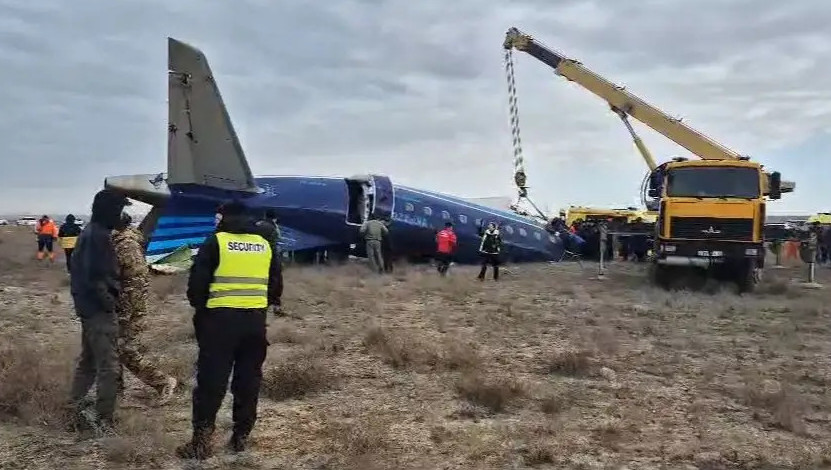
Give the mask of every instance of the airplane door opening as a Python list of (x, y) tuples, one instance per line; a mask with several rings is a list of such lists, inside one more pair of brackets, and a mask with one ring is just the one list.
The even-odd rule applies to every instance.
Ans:
[(370, 180), (366, 178), (357, 178), (347, 178), (346, 181), (348, 192), (348, 202), (346, 218), (347, 224), (356, 225), (360, 225), (365, 222), (374, 209), (374, 189)]

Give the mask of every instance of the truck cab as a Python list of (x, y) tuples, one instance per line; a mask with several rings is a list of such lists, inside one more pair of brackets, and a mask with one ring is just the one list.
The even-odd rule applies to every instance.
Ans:
[(764, 223), (767, 197), (778, 198), (779, 184), (778, 172), (768, 177), (759, 163), (746, 160), (691, 160), (676, 158), (659, 166), (650, 176), (649, 195), (658, 198), (659, 208), (654, 250), (657, 277), (669, 278), (673, 267), (694, 267), (718, 271), (738, 280), (741, 289), (750, 290), (758, 282), (764, 262)]

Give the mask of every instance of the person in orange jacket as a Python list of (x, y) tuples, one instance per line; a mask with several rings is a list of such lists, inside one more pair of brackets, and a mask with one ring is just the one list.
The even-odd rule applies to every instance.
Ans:
[(58, 239), (58, 228), (54, 221), (46, 215), (44, 215), (36, 222), (35, 230), (37, 237), (37, 253), (36, 257), (38, 260), (42, 260), (48, 255), (50, 262), (53, 262), (55, 258), (53, 247), (54, 240)]

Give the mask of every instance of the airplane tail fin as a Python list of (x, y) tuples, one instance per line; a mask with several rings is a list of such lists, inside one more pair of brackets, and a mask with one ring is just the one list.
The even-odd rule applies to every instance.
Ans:
[(168, 38), (168, 76), (169, 114), (167, 184), (197, 184), (227, 190), (258, 192), (255, 181), (206, 58), (202, 52), (194, 47), (172, 38)]

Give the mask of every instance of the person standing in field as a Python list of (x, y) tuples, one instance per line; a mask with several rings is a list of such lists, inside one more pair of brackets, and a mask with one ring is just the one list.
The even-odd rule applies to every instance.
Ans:
[(448, 221), (445, 224), (444, 229), (438, 232), (436, 236), (437, 250), (437, 269), (441, 276), (445, 276), (449, 269), (452, 260), (452, 256), (457, 246), (457, 237), (453, 229), (452, 223)]
[(77, 224), (73, 214), (68, 214), (65, 219), (65, 223), (60, 226), (58, 233), (58, 239), (60, 244), (64, 251), (67, 271), (68, 273), (71, 268), (71, 259), (77, 239), (81, 232), (81, 227)]
[(479, 250), (482, 260), (481, 268), (478, 277), (480, 281), (484, 281), (486, 274), (488, 265), (492, 266), (493, 270), (493, 277), (494, 281), (498, 281), (499, 277), (499, 266), (500, 262), (499, 258), (502, 247), (502, 239), (499, 231), (495, 223), (489, 222), (486, 230), (482, 233)]
[(273, 252), (271, 243), (257, 233), (242, 204), (235, 201), (222, 206), (222, 218), (214, 234), (208, 236), (200, 247), (192, 265), (188, 281), (187, 298), (194, 311), (193, 324), (198, 347), (196, 386), (192, 395), (192, 438), (176, 448), (176, 455), (186, 459), (204, 459), (213, 455), (212, 443), (216, 417), (228, 387), (228, 380), (231, 375), (233, 433), (228, 444), (233, 452), (242, 452), (247, 446), (248, 438), (257, 418), (258, 399), (262, 377), (262, 366), (267, 354), (266, 322), (268, 307), (277, 305), (282, 277), (280, 273), (281, 265)]
[[(81, 351), (76, 367), (70, 394), (73, 410), (72, 423), (74, 428), (89, 425), (101, 433), (107, 433), (113, 429), (119, 372), (118, 341), (119, 329), (117, 311), (117, 304), (122, 288), (117, 260), (110, 233), (118, 224), (124, 207), (131, 204), (127, 198), (108, 189), (103, 189), (96, 194), (93, 201), (90, 222), (82, 231), (73, 252), (70, 276), (70, 286), (76, 314), (81, 319)], [(88, 414), (85, 404), (85, 398), (93, 384), (97, 384), (96, 391), (95, 415)]]
[(149, 360), (138, 338), (145, 328), (145, 318), (147, 313), (150, 282), (149, 270), (146, 262), (142, 245), (143, 238), (141, 233), (131, 226), (132, 219), (128, 214), (122, 214), (121, 220), (113, 232), (112, 239), (118, 265), (119, 279), (122, 287), (116, 306), (119, 322), (119, 389), (123, 391), (123, 368), (125, 367), (144, 383), (155, 390), (159, 397), (159, 404), (163, 404), (171, 399), (178, 383), (177, 379), (162, 372), (158, 365)]
[(384, 223), (376, 218), (372, 217), (361, 225), (360, 229), (360, 233), (365, 239), (367, 257), (369, 261), (371, 270), (376, 273), (383, 274), (384, 261), (382, 251), (382, 244), (383, 238), (389, 234), (389, 231)]

